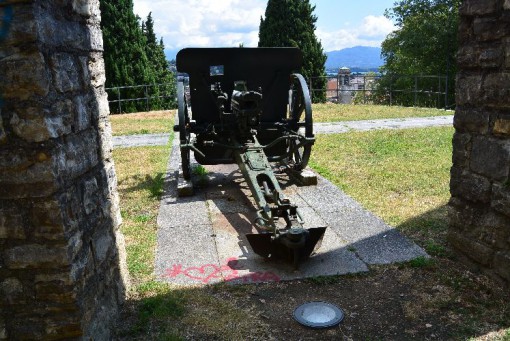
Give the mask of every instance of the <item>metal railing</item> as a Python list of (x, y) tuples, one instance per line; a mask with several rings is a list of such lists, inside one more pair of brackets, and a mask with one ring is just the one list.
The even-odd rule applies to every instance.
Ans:
[[(378, 104), (389, 105), (431, 107), (450, 109), (455, 106), (453, 77), (449, 77), (442, 75), (379, 75), (340, 74), (336, 76), (320, 77), (326, 81), (326, 89), (313, 89), (314, 78), (307, 80), (312, 98), (319, 97), (319, 92), (325, 93), (326, 101), (342, 104)], [(176, 95), (174, 82), (161, 84), (125, 86), (106, 88), (108, 96), (111, 114), (127, 112), (172, 109), (176, 108)]]
[(321, 97), (318, 92), (326, 92), (326, 101), (342, 104), (375, 104), (430, 107), (449, 109), (455, 106), (454, 89), (453, 77), (448, 77), (444, 75), (379, 75), (340, 74), (336, 76), (320, 77), (326, 80), (326, 90), (320, 89), (315, 89), (312, 87), (313, 81), (309, 78), (308, 83), (312, 97)]
[(113, 114), (137, 111), (146, 111), (166, 109), (171, 109), (175, 108), (176, 99), (175, 84), (173, 83), (164, 83), (160, 84), (151, 84), (128, 86), (111, 87), (105, 89), (108, 94), (108, 100), (110, 108), (110, 112)]

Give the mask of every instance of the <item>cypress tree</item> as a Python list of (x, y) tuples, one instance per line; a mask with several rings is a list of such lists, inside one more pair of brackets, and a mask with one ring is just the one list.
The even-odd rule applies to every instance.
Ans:
[(157, 108), (172, 107), (175, 105), (175, 94), (176, 92), (173, 74), (170, 70), (164, 51), (164, 47), (163, 38), (160, 37), (159, 44), (154, 29), (154, 22), (152, 18), (152, 13), (149, 13), (146, 21), (142, 23), (142, 29), (146, 40), (145, 51), (157, 83), (158, 84), (166, 84), (152, 88), (152, 95), (157, 96), (165, 96), (160, 98), (151, 103), (151, 107)]
[(304, 63), (300, 71), (310, 85), (310, 78), (313, 90), (312, 97), (314, 102), (324, 102), (326, 97), (325, 90), (326, 86), (325, 71), (326, 56), (323, 50), (322, 45), (315, 35), (317, 17), (313, 13), (315, 6), (310, 5), (309, 0), (269, 0), (265, 12), (265, 19), (261, 18), (259, 30), (259, 47), (296, 47), (300, 48), (303, 54)]
[[(153, 84), (155, 80), (155, 76), (149, 63), (145, 49), (146, 39), (140, 26), (140, 21), (133, 11), (133, 0), (100, 0), (100, 6), (102, 17), (101, 26), (103, 33), (104, 56), (106, 79), (106, 87), (130, 86), (134, 85)], [(122, 105), (122, 111), (127, 112), (145, 110), (145, 103), (141, 102), (124, 102)], [(136, 89), (123, 89), (121, 95), (124, 98), (137, 98), (144, 97), (144, 89), (140, 88)], [(110, 108), (112, 112), (117, 112), (117, 105), (113, 104)], [(117, 94), (110, 93), (110, 97), (116, 97)]]

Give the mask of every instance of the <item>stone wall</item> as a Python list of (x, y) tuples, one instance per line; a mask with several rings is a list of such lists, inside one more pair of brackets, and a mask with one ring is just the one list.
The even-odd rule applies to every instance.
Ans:
[(510, 282), (510, 181), (509, 177), (510, 161), (510, 0), (465, 0), (461, 6), (460, 15), (458, 64), (459, 68), (457, 79), (457, 108), (454, 121), (456, 131), (453, 140), (453, 163), (450, 186), (452, 197), (450, 203), (451, 210), (449, 239), (453, 246), (480, 267), (505, 280)]
[(2, 0), (0, 4), (0, 339), (66, 339), (79, 338), (99, 340), (107, 339), (125, 293), (124, 249), (118, 228), (120, 220), (107, 102), (104, 86), (105, 82), (100, 25), (99, 0)]

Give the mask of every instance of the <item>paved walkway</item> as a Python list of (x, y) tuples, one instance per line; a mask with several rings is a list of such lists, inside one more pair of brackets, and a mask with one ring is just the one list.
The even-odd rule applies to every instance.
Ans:
[[(398, 129), (415, 128), (435, 126), (448, 126), (453, 124), (453, 115), (430, 117), (416, 118), (384, 119), (357, 121), (350, 121), (330, 123), (314, 123), (314, 132), (317, 134), (343, 133), (351, 131), (364, 131), (380, 129)], [(170, 134), (147, 134), (143, 135), (117, 136), (113, 137), (113, 143), (114, 147), (131, 147), (144, 146), (167, 145)]]
[(195, 185), (195, 194), (190, 197), (177, 197), (178, 168), (180, 160), (179, 141), (174, 139), (166, 177), (165, 190), (159, 209), (155, 274), (160, 280), (177, 285), (204, 285), (223, 281), (233, 283), (255, 283), (362, 272), (368, 271), (370, 265), (409, 261), (414, 258), (428, 255), (423, 250), (352, 199), (327, 180), (318, 176), (318, 186), (298, 186), (281, 173), (276, 175), (287, 197), (298, 206), (307, 227), (327, 227), (321, 248), (296, 271), (288, 263), (267, 261), (253, 253), (244, 234), (257, 232), (252, 224), (255, 210), (255, 204), (246, 183), (236, 165), (206, 166), (207, 174), (206, 186)]

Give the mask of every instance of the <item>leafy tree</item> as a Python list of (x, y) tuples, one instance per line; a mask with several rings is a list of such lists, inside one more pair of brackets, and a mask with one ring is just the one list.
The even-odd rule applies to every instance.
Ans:
[(259, 30), (259, 47), (297, 47), (301, 49), (304, 62), (300, 72), (308, 80), (312, 80), (312, 88), (317, 90), (313, 92), (313, 98), (314, 102), (324, 102), (326, 98), (326, 91), (325, 64), (326, 58), (321, 43), (315, 35), (317, 17), (313, 13), (315, 6), (310, 5), (309, 0), (269, 0), (265, 12), (265, 19), (261, 18)]
[[(381, 68), (386, 76), (381, 79), (380, 84), (383, 89), (391, 84), (391, 87), (400, 89), (413, 88), (418, 80), (408, 75), (446, 75), (449, 79), (449, 93), (451, 94), (453, 103), (454, 86), (453, 81), (456, 70), (455, 63), (455, 57), (457, 46), (458, 10), (462, 0), (402, 0), (396, 1), (393, 8), (386, 11), (385, 16), (395, 22), (398, 29), (388, 35), (382, 44), (382, 55), (386, 64)], [(419, 89), (438, 89), (438, 79), (425, 80), (420, 78)], [(416, 99), (414, 94), (410, 93), (406, 95), (400, 95), (401, 104), (408, 104)], [(435, 93), (430, 99), (434, 101)]]

